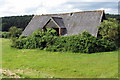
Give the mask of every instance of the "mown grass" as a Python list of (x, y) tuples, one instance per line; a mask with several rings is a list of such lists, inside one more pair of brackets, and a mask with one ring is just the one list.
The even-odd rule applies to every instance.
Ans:
[(10, 43), (11, 43), (9, 39), (2, 39), (2, 65), (3, 69), (8, 69), (14, 72), (24, 78), (24, 77), (29, 78), (114, 78), (118, 77), (118, 51), (106, 52), (97, 53), (89, 54), (78, 53), (60, 52), (50, 52), (37, 49), (18, 49), (12, 48), (10, 47)]

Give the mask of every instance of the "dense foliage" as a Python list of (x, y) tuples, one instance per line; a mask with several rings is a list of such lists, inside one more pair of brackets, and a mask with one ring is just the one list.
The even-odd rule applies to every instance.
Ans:
[(12, 38), (16, 38), (17, 36), (17, 38), (21, 35), (22, 31), (22, 29), (20, 28), (18, 28), (14, 26), (12, 26), (9, 30), (11, 39)]
[(26, 15), (22, 16), (14, 16), (6, 17), (2, 17), (2, 28), (0, 28), (1, 29), (3, 29), (0, 31), (9, 31), (9, 28), (13, 26), (16, 26), (18, 28), (22, 28), (24, 31), (24, 29), (30, 21), (32, 19), (33, 15)]
[(75, 52), (89, 53), (100, 52), (104, 51), (108, 51), (115, 50), (115, 46), (114, 42), (104, 39), (99, 39), (93, 36), (87, 32), (83, 32), (82, 34), (70, 36), (65, 36), (67, 37), (62, 36), (57, 38), (57, 40), (55, 40), (54, 44), (50, 45), (46, 48), (46, 50), (53, 51), (68, 51), (73, 52), (77, 53)]
[(10, 32), (0, 32), (0, 37), (3, 38), (10, 38)]
[(93, 36), (87, 32), (83, 32), (82, 34), (70, 36), (56, 36), (56, 31), (52, 29), (47, 29), (47, 31), (45, 32), (41, 30), (38, 30), (32, 34), (33, 35), (27, 37), (23, 36), (20, 36), (20, 38), (16, 40), (13, 41), (13, 45), (12, 46), (16, 48), (23, 49), (23, 48), (26, 49), (31, 49), (38, 48), (43, 50), (52, 51), (64, 51), (62, 52), (68, 51), (73, 52), (77, 53), (75, 52), (90, 53), (98, 52), (107, 51), (111, 51), (116, 49), (116, 47), (114, 43), (114, 42), (104, 39), (99, 39)]
[(13, 40), (12, 46), (20, 49), (24, 48), (25, 49), (30, 49), (37, 48), (44, 49), (46, 46), (47, 45), (51, 42), (53, 42), (52, 38), (53, 40), (55, 36), (56, 38), (57, 36), (56, 35), (56, 31), (52, 29), (50, 29), (48, 28), (46, 32), (42, 31), (43, 30), (38, 30), (36, 31), (31, 35), (27, 37), (26, 37), (22, 35), (18, 38), (20, 39), (14, 39), (14, 42)]
[(20, 34), (21, 36), (22, 30), (21, 28), (18, 28), (14, 26), (10, 28), (9, 31), (10, 32), (0, 32), (0, 37), (3, 38), (11, 38), (11, 39), (15, 38), (19, 38)]
[(114, 18), (108, 18), (108, 20), (104, 20), (98, 28), (99, 28), (99, 37), (112, 40), (112, 41), (116, 42), (117, 45), (120, 46), (118, 42), (120, 41), (120, 25), (118, 21), (119, 20), (117, 20)]

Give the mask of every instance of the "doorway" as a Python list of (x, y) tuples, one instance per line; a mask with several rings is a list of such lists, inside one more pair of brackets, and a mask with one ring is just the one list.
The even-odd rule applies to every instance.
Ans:
[(59, 33), (59, 28), (54, 28), (52, 29), (56, 30), (57, 36), (61, 35)]

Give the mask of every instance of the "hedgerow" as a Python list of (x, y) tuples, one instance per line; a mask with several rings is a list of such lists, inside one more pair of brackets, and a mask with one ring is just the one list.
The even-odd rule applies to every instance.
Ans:
[(10, 32), (0, 32), (0, 37), (3, 38), (17, 38), (21, 35), (22, 31), (22, 29), (20, 28), (18, 28), (14, 26), (10, 28), (9, 31)]
[(83, 33), (77, 35), (67, 36), (58, 36), (56, 35), (56, 31), (53, 29), (47, 29), (47, 31), (38, 30), (36, 31), (31, 35), (27, 37), (24, 36), (20, 36), (18, 40), (17, 38), (13, 43), (12, 47), (18, 48), (21, 49), (31, 49), (38, 48), (42, 50), (51, 51), (57, 52), (60, 51), (64, 52), (67, 51), (76, 53), (80, 52), (81, 53), (91, 53), (100, 52), (107, 51), (111, 51), (116, 49), (116, 46), (114, 42), (109, 40), (103, 39), (103, 38), (101, 39), (93, 36), (87, 32), (83, 32)]
[(3, 38), (10, 38), (10, 32), (0, 32), (0, 37)]
[(82, 34), (72, 36), (68, 36), (64, 37), (65, 36), (58, 37), (58, 38), (55, 43), (47, 47), (46, 50), (51, 51), (68, 51), (73, 52), (77, 53), (75, 52), (90, 53), (100, 52), (107, 51), (111, 51), (116, 49), (116, 46), (114, 42), (104, 39), (99, 39), (91, 35), (87, 32), (83, 32)]
[(56, 35), (56, 31), (52, 29), (50, 29), (48, 28), (46, 32), (42, 31), (43, 30), (38, 30), (36, 31), (31, 35), (27, 37), (26, 37), (22, 35), (15, 41), (13, 41), (12, 46), (13, 47), (21, 49), (32, 49), (36, 48), (43, 49), (48, 45), (54, 41), (52, 41), (53, 37), (57, 36)]

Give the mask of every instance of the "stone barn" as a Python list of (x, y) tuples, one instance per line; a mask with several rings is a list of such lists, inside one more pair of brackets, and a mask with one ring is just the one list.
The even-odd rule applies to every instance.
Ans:
[(84, 31), (87, 31), (94, 36), (98, 37), (97, 36), (98, 34), (98, 30), (97, 25), (98, 27), (103, 20), (104, 18), (105, 20), (105, 15), (103, 10), (98, 10), (96, 11), (89, 11), (75, 12), (69, 13), (53, 14), (49, 14), (35, 15), (31, 20), (25, 29), (22, 34), (23, 35), (27, 36), (31, 34), (36, 30), (39, 29), (43, 29), (43, 30), (47, 28), (52, 28), (56, 30), (58, 35), (75, 35), (80, 33)]

